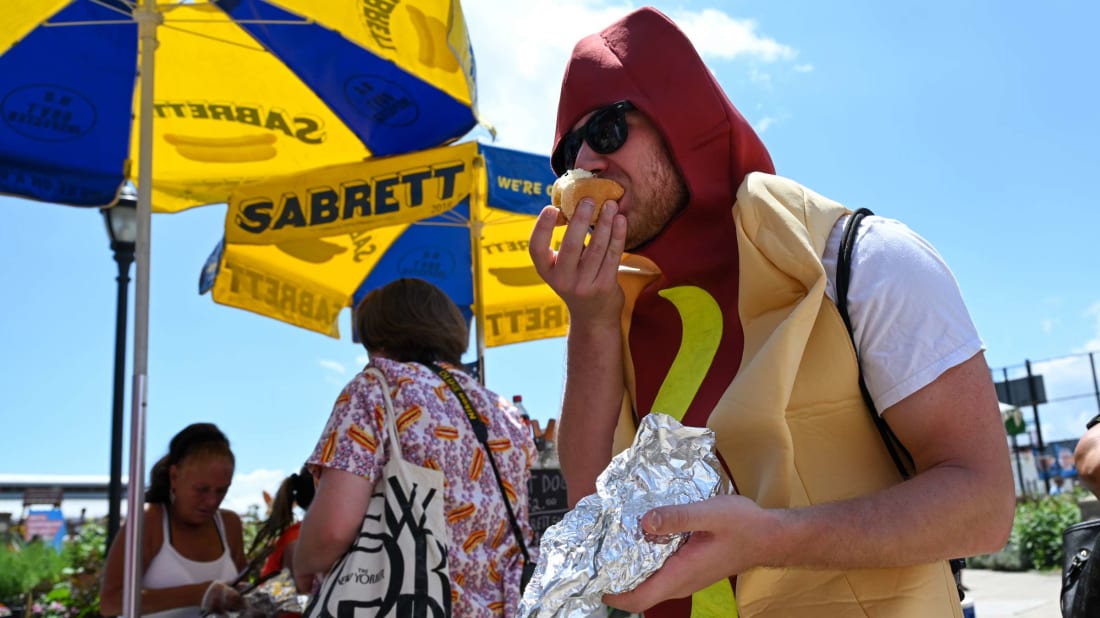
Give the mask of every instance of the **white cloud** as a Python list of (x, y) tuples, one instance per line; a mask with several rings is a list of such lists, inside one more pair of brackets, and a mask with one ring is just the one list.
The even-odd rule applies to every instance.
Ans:
[[(1044, 442), (1076, 438), (1083, 434), (1085, 422), (1096, 414), (1098, 403), (1094, 394), (1093, 371), (1088, 354), (1077, 353), (1072, 355), (1032, 363), (1032, 374), (1041, 377), (1047, 403), (1039, 406)], [(1033, 413), (1031, 406), (1026, 406), (1028, 419)]]
[(803, 73), (807, 73), (811, 72), (815, 69), (812, 64), (797, 64), (792, 67), (795, 72)]
[(593, 24), (608, 24), (635, 8), (626, 2), (595, 8), (588, 2), (570, 1), (551, 3), (504, 0), (481, 0), (463, 4), (477, 63), (479, 111), (482, 118), (497, 129), (497, 145), (534, 152), (547, 152), (552, 136), (557, 101), (565, 65), (576, 41), (594, 30)]
[(1078, 352), (1095, 351), (1100, 350), (1100, 300), (1089, 307), (1085, 312), (1086, 317), (1092, 317), (1095, 321), (1095, 331), (1091, 339), (1075, 351)]
[(765, 116), (755, 123), (754, 128), (758, 134), (762, 134), (766, 132), (768, 128), (776, 122), (775, 118), (769, 116)]
[(318, 362), (321, 367), (327, 370), (324, 380), (325, 384), (330, 384), (342, 387), (347, 381), (345, 377), (348, 372), (347, 368), (342, 362), (322, 359)]
[(742, 57), (749, 57), (766, 62), (773, 62), (781, 60), (793, 60), (797, 55), (797, 51), (768, 37), (758, 34), (756, 21), (749, 19), (736, 19), (717, 9), (705, 9), (698, 12), (677, 11), (669, 15), (688, 36), (704, 58), (712, 57), (727, 60)]
[[(640, 6), (630, 2), (612, 2), (573, 0), (552, 3), (505, 0), (480, 0), (463, 4), (477, 63), (480, 116), (497, 130), (497, 145), (538, 153), (546, 153), (552, 140), (557, 103), (564, 68), (574, 45), (579, 39), (608, 25)], [(705, 60), (710, 63), (744, 58), (765, 62), (790, 61), (798, 55), (796, 50), (758, 32), (758, 25), (751, 20), (739, 20), (715, 8), (698, 11), (665, 11), (691, 39)], [(488, 140), (484, 130), (473, 134)]]
[(263, 492), (265, 491), (274, 496), (283, 480), (289, 473), (281, 470), (257, 469), (253, 471), (243, 473), (238, 471), (234, 476), (228, 492), (221, 506), (227, 509), (243, 514), (252, 506), (258, 507), (260, 516), (264, 517), (267, 513), (263, 498)]
[(1042, 375), (1048, 397), (1054, 395), (1064, 387), (1080, 383), (1086, 380), (1091, 381), (1091, 370), (1087, 356), (1076, 355), (1072, 356), (1065, 356), (1050, 360), (1036, 362), (1032, 363), (1032, 375)]
[(1052, 319), (1047, 318), (1040, 321), (1040, 325), (1041, 331), (1045, 334), (1050, 334), (1054, 329), (1056, 321)]
[(769, 73), (762, 71), (755, 67), (753, 67), (750, 71), (749, 77), (751, 81), (766, 88), (771, 88), (771, 76)]
[(340, 375), (346, 375), (347, 370), (344, 364), (338, 361), (321, 359), (318, 364), (323, 368)]

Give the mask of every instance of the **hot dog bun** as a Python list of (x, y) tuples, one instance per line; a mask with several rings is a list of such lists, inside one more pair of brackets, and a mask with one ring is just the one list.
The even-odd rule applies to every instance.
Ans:
[(595, 208), (589, 225), (595, 225), (604, 202), (608, 200), (617, 200), (623, 196), (624, 190), (622, 186), (613, 180), (598, 177), (584, 169), (574, 169), (568, 171), (556, 180), (552, 188), (552, 205), (559, 208), (567, 219), (571, 219), (580, 201), (586, 197), (591, 197), (595, 203)]

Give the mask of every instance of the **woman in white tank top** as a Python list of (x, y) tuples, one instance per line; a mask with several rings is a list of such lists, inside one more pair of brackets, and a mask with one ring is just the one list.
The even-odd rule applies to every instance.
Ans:
[[(154, 465), (146, 498), (143, 534), (143, 579), (141, 606), (143, 616), (161, 618), (198, 617), (203, 609), (220, 611), (240, 608), (244, 604), (239, 594), (226, 584), (233, 582), (246, 563), (241, 522), (237, 513), (219, 508), (231, 482), (234, 469), (234, 458), (227, 439), (214, 424), (200, 423), (189, 426), (173, 437), (167, 454)], [(109, 549), (101, 592), (101, 613), (107, 617), (122, 614), (123, 570), (125, 535), (121, 529)]]

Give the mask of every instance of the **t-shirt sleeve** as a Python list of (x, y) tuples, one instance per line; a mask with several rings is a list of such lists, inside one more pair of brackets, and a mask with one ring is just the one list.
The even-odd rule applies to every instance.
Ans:
[(956, 280), (944, 260), (930, 243), (900, 222), (880, 217), (868, 217), (862, 223), (855, 243), (848, 300), (848, 308), (867, 386), (880, 413), (932, 382), (947, 370), (967, 360), (984, 348), (966, 307)]
[(379, 478), (385, 461), (384, 449), (384, 402), (375, 378), (367, 374), (360, 373), (348, 383), (336, 399), (331, 415), (313, 452), (306, 464), (316, 477), (324, 469), (337, 469), (353, 473), (370, 480)]

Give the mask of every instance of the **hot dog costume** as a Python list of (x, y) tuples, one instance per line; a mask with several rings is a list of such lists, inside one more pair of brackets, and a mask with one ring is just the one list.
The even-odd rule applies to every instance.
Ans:
[[(849, 210), (791, 181), (773, 175), (772, 160), (759, 138), (729, 100), (686, 37), (662, 14), (646, 7), (578, 43), (564, 75), (554, 148), (587, 112), (627, 99), (659, 129), (689, 190), (688, 206), (654, 239), (624, 259), (638, 271), (619, 277), (627, 298), (623, 315), (624, 377), (627, 393), (614, 451), (629, 445), (639, 415), (655, 410), (716, 431), (718, 451), (739, 493), (767, 508), (799, 507), (865, 495), (901, 481), (861, 398), (855, 352), (835, 304), (826, 295), (826, 276), (821, 257), (832, 226)], [(735, 600), (741, 617), (962, 616), (954, 580), (946, 562), (902, 568), (854, 570), (756, 568), (685, 599), (670, 601), (646, 612), (646, 616), (729, 616)]]

